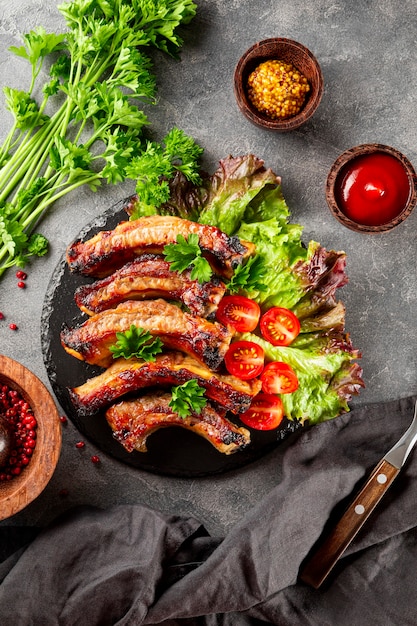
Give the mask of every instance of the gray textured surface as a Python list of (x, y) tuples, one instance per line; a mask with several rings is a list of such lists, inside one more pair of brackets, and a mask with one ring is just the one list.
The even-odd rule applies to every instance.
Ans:
[[(347, 251), (349, 284), (339, 293), (347, 308), (347, 328), (355, 345), (363, 351), (362, 364), (367, 387), (352, 406), (404, 397), (416, 393), (417, 299), (416, 235), (417, 211), (398, 229), (381, 236), (360, 235), (343, 228), (329, 215), (323, 191), (328, 170), (341, 151), (363, 142), (379, 142), (397, 147), (417, 165), (417, 135), (415, 117), (417, 96), (416, 1), (359, 0), (352, 11), (349, 2), (325, 0), (287, 2), (267, 0), (200, 0), (196, 19), (183, 32), (185, 42), (179, 63), (159, 54), (155, 55), (160, 101), (149, 113), (155, 135), (159, 139), (175, 124), (191, 135), (205, 148), (204, 166), (212, 172), (221, 157), (254, 152), (282, 177), (283, 191), (292, 212), (292, 220), (304, 225), (304, 240), (315, 239), (326, 247)], [(239, 471), (212, 478), (193, 480), (164, 478), (126, 467), (100, 453), (89, 442), (82, 452), (73, 446), (80, 436), (70, 422), (63, 429), (63, 448), (57, 471), (43, 494), (13, 521), (25, 524), (44, 524), (61, 511), (75, 504), (90, 503), (104, 507), (112, 504), (142, 502), (162, 511), (196, 515), (214, 533), (223, 533), (279, 480), (283, 448)], [(320, 62), (325, 80), (325, 94), (313, 121), (296, 132), (284, 135), (274, 134), (251, 125), (239, 113), (233, 95), (233, 70), (240, 55), (255, 42), (274, 35), (296, 39), (311, 49)], [(67, 244), (87, 222), (133, 190), (131, 183), (93, 193), (83, 189), (57, 204), (42, 224), (42, 231), (52, 243), (50, 255), (30, 266), (26, 290), (17, 289), (13, 270), (1, 280), (0, 309), (7, 317), (0, 324), (0, 352), (21, 362), (48, 384), (40, 343), (40, 323), (43, 298), (51, 275)], [(25, 89), (29, 76), (25, 63), (9, 55), (8, 45), (20, 45), (19, 35), (41, 24), (48, 30), (62, 30), (65, 25), (54, 3), (37, 0), (0, 0), (0, 83)], [(1, 93), (1, 136), (5, 135), (11, 122)], [(89, 457), (98, 452), (102, 464), (93, 466)], [(10, 321), (20, 326), (16, 333), (8, 329)], [(66, 498), (58, 496), (63, 487), (70, 492)]]

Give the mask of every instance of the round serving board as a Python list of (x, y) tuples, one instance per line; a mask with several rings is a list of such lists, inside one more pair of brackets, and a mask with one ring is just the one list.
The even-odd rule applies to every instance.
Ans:
[[(52, 387), (61, 405), (80, 432), (106, 453), (124, 463), (137, 468), (164, 475), (191, 477), (213, 474), (238, 468), (261, 457), (276, 446), (287, 436), (299, 428), (299, 423), (286, 422), (276, 431), (251, 431), (251, 444), (245, 449), (229, 456), (220, 453), (206, 440), (183, 428), (171, 427), (161, 429), (150, 436), (147, 441), (148, 452), (144, 453), (136, 452), (129, 453), (113, 438), (111, 430), (102, 412), (84, 417), (78, 415), (69, 397), (68, 388), (82, 384), (89, 378), (100, 373), (101, 369), (84, 363), (69, 355), (61, 346), (60, 333), (63, 324), (76, 325), (88, 318), (80, 312), (74, 301), (74, 292), (77, 287), (93, 280), (70, 272), (64, 255), (56, 268), (49, 284), (44, 302), (41, 327), (42, 343), (45, 364)], [(122, 200), (84, 228), (76, 238), (82, 240), (90, 238), (100, 230), (111, 230), (121, 221), (128, 219), (128, 215), (124, 210), (127, 200)]]

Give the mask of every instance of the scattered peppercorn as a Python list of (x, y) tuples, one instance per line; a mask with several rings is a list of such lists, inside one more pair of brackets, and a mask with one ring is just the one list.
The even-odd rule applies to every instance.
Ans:
[(305, 102), (306, 94), (310, 91), (310, 86), (305, 76), (291, 64), (278, 60), (269, 60), (262, 63), (248, 76), (248, 96), (253, 105), (260, 111), (272, 119), (285, 119), (293, 116), (300, 112)]
[(81, 449), (85, 447), (85, 443), (84, 441), (80, 441), (76, 443), (75, 446), (77, 449)]
[(95, 455), (94, 454), (91, 458), (92, 463), (96, 464), (100, 463), (100, 459), (99, 456)]
[(27, 274), (23, 271), (22, 270), (18, 270), (16, 273), (16, 277), (19, 279), (24, 280), (26, 280), (27, 276)]
[(24, 289), (26, 286), (25, 282), (23, 281), (19, 281), (17, 284), (18, 287)]
[(65, 415), (61, 415), (59, 419), (60, 419), (61, 423), (66, 424), (68, 421), (67, 417)]
[(9, 326), (10, 329), (14, 331), (18, 330), (18, 326), (14, 323), (10, 323)]
[(0, 313), (0, 320), (4, 319), (5, 316), (4, 315), (1, 311)]

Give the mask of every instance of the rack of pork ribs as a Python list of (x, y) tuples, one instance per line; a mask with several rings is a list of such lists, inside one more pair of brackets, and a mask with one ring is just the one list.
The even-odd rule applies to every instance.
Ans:
[[(228, 414), (238, 415), (247, 409), (260, 388), (259, 380), (244, 381), (227, 373), (222, 362), (233, 337), (233, 330), (216, 321), (215, 312), (226, 290), (226, 279), (231, 277), (236, 267), (244, 263), (254, 252), (253, 244), (225, 234), (217, 228), (170, 216), (152, 216), (121, 222), (113, 230), (101, 231), (86, 241), (77, 240), (68, 247), (66, 258), (70, 271), (93, 278), (94, 282), (78, 287), (73, 295), (80, 310), (89, 317), (74, 328), (64, 324), (61, 333), (61, 343), (66, 352), (87, 363), (101, 367), (104, 371), (68, 391), (78, 415), (89, 416), (103, 410), (115, 439), (128, 451), (146, 452), (146, 441), (150, 434), (163, 427), (178, 426), (188, 429), (205, 438), (221, 453), (230, 454), (246, 447), (250, 442), (250, 432), (229, 419)], [(171, 269), (163, 254), (165, 245), (176, 243), (178, 233), (187, 238), (190, 233), (197, 233), (202, 253), (209, 262), (214, 272), (211, 280), (202, 284), (192, 278), (188, 270), (180, 273)], [(114, 358), (110, 348), (117, 340), (116, 334), (130, 329), (132, 324), (143, 329), (162, 340), (163, 350), (152, 362), (134, 358)], [(207, 405), (198, 413), (193, 412), (187, 417), (182, 417), (170, 407), (171, 387), (182, 384), (194, 378), (205, 391)]]

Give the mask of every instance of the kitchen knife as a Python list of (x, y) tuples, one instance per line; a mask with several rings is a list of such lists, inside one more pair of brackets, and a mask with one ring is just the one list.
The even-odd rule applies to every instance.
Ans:
[(306, 563), (301, 572), (299, 579), (315, 588), (319, 588), (331, 571), (334, 566), (356, 535), (389, 488), (399, 473), (417, 440), (417, 402), (416, 402), (413, 421), (410, 426), (400, 439), (382, 459), (377, 465), (360, 491), (343, 515)]

